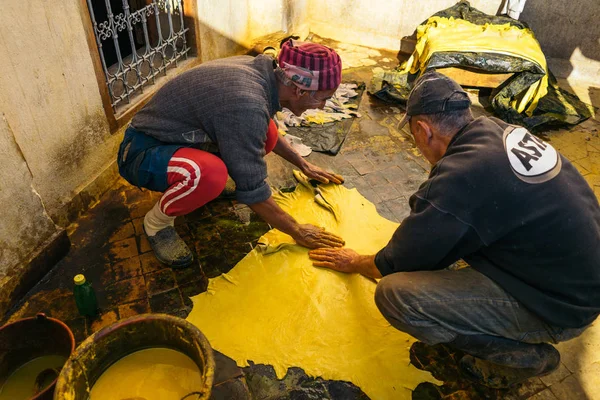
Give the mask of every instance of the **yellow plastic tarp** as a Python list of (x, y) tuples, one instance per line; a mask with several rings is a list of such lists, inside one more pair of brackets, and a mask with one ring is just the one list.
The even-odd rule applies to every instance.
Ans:
[[(210, 280), (208, 291), (192, 298), (194, 305), (188, 319), (206, 335), (213, 348), (232, 358), (241, 366), (247, 366), (249, 362), (273, 365), (279, 379), (283, 379), (289, 367), (300, 367), (310, 376), (331, 380), (351, 381), (373, 399), (409, 399), (414, 388), (422, 381), (438, 382), (427, 372), (416, 369), (409, 361), (409, 350), (415, 339), (393, 328), (380, 314), (374, 303), (375, 282), (359, 275), (342, 273), (313, 267), (307, 255), (308, 250), (296, 245), (290, 237), (276, 230), (272, 230), (261, 238), (262, 245), (254, 249), (227, 274)], [(398, 224), (390, 222), (377, 214), (375, 207), (356, 191), (335, 185), (322, 186), (320, 194), (326, 203), (333, 205), (337, 219), (330, 209), (315, 202), (315, 192), (308, 186), (299, 185), (294, 192), (275, 196), (277, 203), (300, 222), (317, 224), (343, 237), (348, 246), (364, 254), (373, 254), (386, 245)]]
[(417, 28), (417, 41), (415, 50), (407, 63), (405, 71), (413, 74), (425, 71), (429, 60), (434, 52), (472, 52), (502, 54), (525, 59), (538, 64), (546, 73), (543, 78), (531, 85), (525, 93), (514, 100), (513, 107), (521, 114), (524, 110), (527, 115), (531, 116), (540, 99), (547, 94), (548, 80), (548, 71), (545, 57), (531, 30), (518, 28), (509, 24), (497, 25), (491, 24), (479, 25), (460, 19), (437, 17), (430, 17), (427, 22)]

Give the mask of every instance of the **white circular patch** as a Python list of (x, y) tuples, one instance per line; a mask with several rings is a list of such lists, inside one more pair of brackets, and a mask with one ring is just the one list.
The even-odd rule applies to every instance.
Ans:
[(561, 168), (561, 162), (559, 154), (551, 145), (532, 134), (522, 127), (513, 128), (509, 126), (504, 133), (504, 145), (511, 167), (519, 179), (529, 183), (541, 183), (549, 180), (557, 175)]

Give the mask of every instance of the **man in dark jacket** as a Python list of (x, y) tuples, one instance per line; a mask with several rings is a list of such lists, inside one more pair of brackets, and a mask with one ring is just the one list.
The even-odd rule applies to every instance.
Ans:
[(342, 239), (313, 225), (299, 223), (277, 205), (271, 196), (271, 189), (266, 182), (267, 168), (263, 156), (272, 151), (299, 168), (308, 177), (324, 182), (342, 183), (343, 178), (307, 162), (284, 140), (279, 140), (277, 128), (271, 117), (284, 106), (298, 115), (311, 108), (323, 108), (327, 99), (333, 96), (341, 80), (341, 59), (334, 50), (316, 43), (302, 43), (289, 40), (282, 45), (278, 64), (269, 56), (239, 56), (207, 62), (174, 78), (161, 88), (135, 116), (126, 132), (118, 154), (119, 172), (131, 184), (164, 193), (144, 219), (144, 229), (155, 255), (161, 262), (174, 267), (187, 266), (193, 261), (192, 253), (173, 227), (176, 216), (184, 215), (214, 199), (223, 191), (229, 174), (236, 185), (236, 197), (239, 202), (247, 205), (272, 226), (292, 236), (298, 244), (311, 248), (343, 245)]
[[(600, 207), (592, 190), (573, 165), (549, 144), (534, 136), (523, 127), (510, 125), (495, 118), (472, 118), (469, 98), (457, 83), (432, 70), (419, 78), (409, 97), (405, 119), (421, 152), (433, 166), (429, 178), (410, 199), (411, 212), (395, 232), (388, 245), (375, 255), (360, 255), (349, 249), (317, 249), (309, 253), (315, 265), (380, 279), (374, 299), (380, 311), (393, 326), (428, 344), (446, 343), (467, 353), (460, 364), (468, 374), (491, 387), (507, 387), (531, 377), (549, 373), (559, 366), (559, 352), (551, 344), (577, 337), (600, 313)], [(459, 259), (464, 259), (470, 267), (457, 270), (444, 269)]]

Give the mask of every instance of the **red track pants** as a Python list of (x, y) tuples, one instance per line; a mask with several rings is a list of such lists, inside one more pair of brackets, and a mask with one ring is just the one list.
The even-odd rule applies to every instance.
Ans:
[[(161, 210), (168, 216), (178, 216), (187, 214), (216, 198), (224, 189), (228, 175), (226, 166), (220, 158), (208, 152), (191, 148), (181, 148), (174, 153), (168, 164), (167, 177), (169, 187), (164, 193), (159, 201)], [(278, 131), (275, 123), (272, 119), (269, 124), (265, 146), (266, 153), (271, 152), (277, 143)]]

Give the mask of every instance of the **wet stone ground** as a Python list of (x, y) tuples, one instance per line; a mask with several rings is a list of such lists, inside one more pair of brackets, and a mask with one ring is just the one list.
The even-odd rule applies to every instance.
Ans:
[[(142, 313), (166, 313), (185, 318), (193, 306), (189, 298), (206, 290), (208, 280), (228, 271), (252, 249), (258, 238), (271, 228), (245, 206), (230, 200), (217, 200), (176, 221), (176, 229), (196, 254), (196, 261), (190, 268), (173, 270), (156, 261), (142, 230), (143, 217), (161, 195), (133, 187), (119, 179), (97, 204), (68, 229), (72, 246), (68, 255), (11, 311), (8, 321), (42, 312), (66, 322), (74, 333), (78, 344), (94, 332), (118, 320)], [(334, 157), (318, 153), (311, 154), (307, 160), (346, 176), (345, 187), (355, 188), (375, 205), (381, 215), (398, 223), (409, 213), (408, 198), (428, 176), (429, 164), (418, 154), (409, 133), (396, 129), (403, 113), (397, 108), (380, 102), (365, 93), (358, 108), (362, 115), (351, 126), (341, 152)], [(585, 355), (600, 350), (600, 335), (591, 333), (584, 340), (568, 342), (561, 350), (563, 361), (559, 370), (548, 377), (534, 379), (509, 391), (492, 390), (469, 382), (461, 376), (456, 364), (462, 355), (442, 345), (431, 347), (416, 342), (411, 349), (411, 362), (417, 368), (429, 371), (444, 384), (439, 387), (428, 383), (419, 385), (413, 393), (413, 399), (514, 399), (534, 397), (538, 399), (584, 399), (597, 394), (600, 383), (592, 378), (600, 375), (595, 358)], [(256, 365), (241, 369), (227, 356), (215, 352), (217, 366), (212, 398), (217, 399), (368, 399), (360, 389), (350, 383), (310, 378), (300, 368), (291, 368), (283, 380), (277, 380), (272, 366)], [(571, 129), (544, 132), (544, 137), (573, 162), (600, 195), (600, 141), (597, 121), (591, 120)], [(72, 293), (72, 278), (82, 272), (96, 289), (101, 312), (97, 318), (89, 319), (78, 316)], [(268, 155), (269, 183), (275, 190), (295, 187), (290, 165), (274, 155)], [(391, 68), (398, 64), (394, 54), (371, 52), (363, 57), (365, 63)], [(369, 82), (372, 66), (357, 66), (344, 71), (344, 80)], [(352, 65), (360, 65), (360, 49), (345, 46), (342, 57), (353, 57)], [(473, 110), (476, 115), (488, 113), (482, 106), (476, 105)]]

